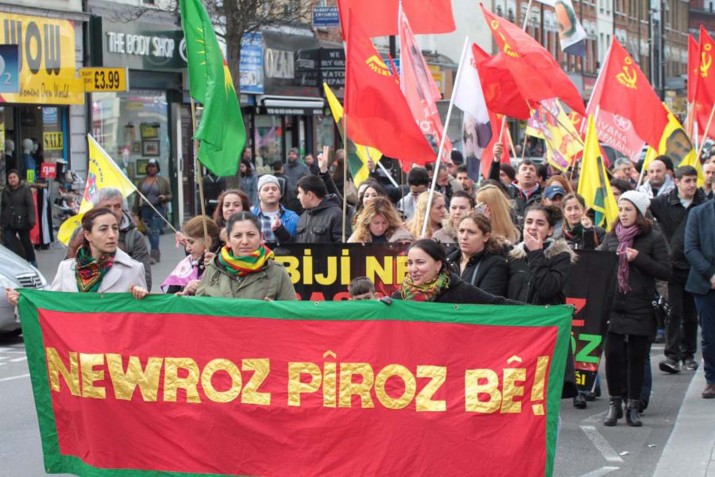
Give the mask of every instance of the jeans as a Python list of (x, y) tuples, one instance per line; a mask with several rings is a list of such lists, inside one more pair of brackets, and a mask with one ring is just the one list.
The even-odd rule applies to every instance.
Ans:
[(694, 357), (697, 350), (697, 342), (698, 322), (693, 295), (686, 291), (683, 283), (672, 281), (668, 284), (669, 301), (671, 306), (671, 314), (665, 325), (665, 334), (666, 340), (665, 353), (666, 357), (675, 361), (690, 359)]
[(30, 238), (30, 229), (22, 230), (16, 230), (8, 228), (4, 228), (4, 242), (7, 248), (12, 250), (14, 247), (14, 243), (16, 235), (18, 236), (21, 244), (24, 251), (25, 259), (33, 265), (37, 265), (34, 247)]
[(151, 250), (159, 250), (160, 238), (163, 222), (162, 216), (165, 216), (166, 211), (164, 207), (159, 205), (155, 207), (161, 214), (161, 216), (156, 213), (151, 207), (142, 206), (140, 209), (141, 218), (144, 223), (146, 228)]
[(703, 295), (694, 294), (695, 301), (699, 316), (702, 333), (702, 340), (701, 342), (705, 376), (707, 384), (715, 384), (715, 290), (710, 290), (707, 294)]

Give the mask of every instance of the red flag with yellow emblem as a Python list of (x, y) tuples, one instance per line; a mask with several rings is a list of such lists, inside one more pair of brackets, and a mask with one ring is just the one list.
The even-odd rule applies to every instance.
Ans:
[[(338, 0), (339, 12), (343, 38), (347, 38), (348, 10), (358, 19), (366, 35), (370, 37), (394, 35), (398, 35), (398, 13), (400, 0)], [(453, 15), (451, 0), (402, 0), (402, 8), (409, 19), (413, 34), (424, 34), (447, 33), (454, 31), (456, 27)]]
[(350, 15), (348, 32), (345, 98), (345, 114), (347, 118), (348, 137), (356, 143), (367, 145), (381, 150), (384, 155), (412, 163), (425, 164), (436, 160), (436, 153), (429, 144), (416, 122), (408, 104), (400, 89), (397, 78), (393, 76), (354, 16)]
[(667, 111), (640, 68), (615, 37), (598, 81), (598, 85), (592, 96), (592, 103), (599, 106), (601, 110), (606, 111), (631, 121), (636, 134), (644, 141), (655, 148), (659, 147), (660, 139), (668, 123)]
[(487, 106), (490, 111), (523, 120), (528, 119), (531, 114), (528, 102), (521, 94), (511, 71), (504, 66), (498, 55), (491, 56), (475, 43), (471, 45), (473, 55), (479, 75)]
[[(705, 28), (701, 26), (699, 47), (696, 54), (697, 55), (693, 63), (688, 65), (688, 78), (690, 83), (691, 73), (695, 73), (694, 89), (693, 96), (695, 120), (698, 125), (698, 134), (702, 136), (708, 124), (711, 113), (715, 105), (715, 68), (713, 64), (713, 56), (715, 56), (715, 43)], [(715, 130), (715, 121), (711, 121), (710, 128), (711, 133)], [(690, 95), (690, 86), (687, 91)], [(689, 61), (691, 57), (689, 48)], [(712, 137), (712, 133), (707, 135)]]
[(542, 99), (559, 98), (571, 108), (584, 115), (585, 111), (583, 100), (576, 87), (549, 52), (519, 27), (510, 22), (491, 13), (482, 6), (482, 11), (493, 35), (500, 53), (496, 55), (512, 73), (517, 86), (520, 92), (529, 103), (532, 108), (536, 108)]
[(687, 96), (688, 102), (692, 103), (694, 101), (699, 74), (700, 60), (700, 46), (691, 33), (688, 37), (688, 57), (687, 90)]

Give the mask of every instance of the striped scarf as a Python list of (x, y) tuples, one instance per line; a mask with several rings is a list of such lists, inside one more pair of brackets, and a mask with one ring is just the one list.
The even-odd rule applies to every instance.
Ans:
[(218, 257), (218, 261), (227, 272), (237, 276), (242, 277), (260, 270), (266, 265), (267, 260), (272, 260), (274, 257), (274, 253), (264, 245), (259, 246), (258, 249), (247, 256), (235, 257), (229, 245), (227, 245), (222, 248)]
[(79, 292), (97, 292), (105, 275), (112, 268), (114, 261), (114, 254), (102, 254), (98, 259), (94, 259), (86, 247), (81, 247), (78, 251), (76, 259), (75, 278)]

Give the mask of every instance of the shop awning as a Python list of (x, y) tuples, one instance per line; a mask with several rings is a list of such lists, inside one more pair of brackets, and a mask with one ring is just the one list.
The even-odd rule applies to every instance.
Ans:
[(323, 115), (324, 103), (322, 98), (306, 97), (270, 96), (261, 96), (259, 100), (261, 107), (261, 112), (266, 114), (277, 115)]

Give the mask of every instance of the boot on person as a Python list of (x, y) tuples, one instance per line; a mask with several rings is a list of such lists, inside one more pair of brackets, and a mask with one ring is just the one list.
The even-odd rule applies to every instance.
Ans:
[(160, 262), (161, 255), (159, 249), (152, 249), (150, 252), (150, 262), (152, 265), (157, 263)]
[(621, 397), (617, 397), (611, 396), (609, 400), (609, 407), (608, 412), (603, 422), (604, 426), (616, 426), (618, 419), (623, 418), (623, 410), (622, 405), (623, 401)]
[(642, 427), (642, 422), (639, 415), (639, 409), (641, 404), (639, 399), (629, 399), (627, 404), (626, 415), (626, 421), (629, 426), (634, 427)]

